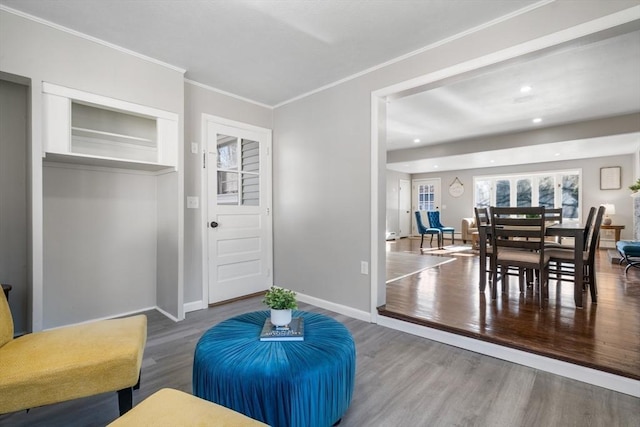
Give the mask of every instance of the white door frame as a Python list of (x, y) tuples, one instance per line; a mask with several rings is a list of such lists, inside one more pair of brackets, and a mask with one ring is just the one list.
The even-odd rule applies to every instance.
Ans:
[[(201, 162), (201, 173), (201, 213), (199, 222), (201, 227), (202, 271), (202, 309), (207, 308), (209, 299), (209, 235), (207, 223), (209, 218), (208, 211), (208, 199), (209, 195), (207, 170)], [(271, 177), (272, 173), (271, 138), (271, 134), (272, 130), (265, 128), (204, 113), (203, 112), (201, 120), (201, 129), (200, 154), (202, 157), (202, 162), (207, 161), (207, 123), (212, 122), (222, 125), (269, 134), (269, 141), (267, 147), (269, 160), (264, 167), (265, 176)], [(265, 225), (267, 232), (270, 237), (271, 246), (268, 252), (268, 258), (266, 262), (273, 279), (273, 249), (272, 244), (273, 240), (272, 213), (272, 180), (268, 178), (267, 183), (264, 189), (267, 202), (266, 209), (270, 212), (268, 220)], [(211, 165), (207, 164), (207, 168)]]

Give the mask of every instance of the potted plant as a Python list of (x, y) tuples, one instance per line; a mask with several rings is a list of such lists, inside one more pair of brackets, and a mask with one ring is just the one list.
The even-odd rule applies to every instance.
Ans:
[(640, 177), (635, 183), (630, 186), (629, 187), (630, 191), (631, 189), (633, 193), (638, 192), (640, 189)]
[(292, 317), (292, 310), (297, 308), (296, 293), (291, 290), (279, 287), (273, 286), (266, 292), (263, 302), (265, 304), (271, 309), (270, 318), (272, 324), (279, 327), (288, 325), (291, 321)]

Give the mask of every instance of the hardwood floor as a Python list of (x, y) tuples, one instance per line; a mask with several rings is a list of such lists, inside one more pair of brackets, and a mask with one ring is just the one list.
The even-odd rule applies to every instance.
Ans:
[[(301, 310), (323, 313), (343, 323), (351, 332), (356, 343), (357, 359), (355, 392), (351, 405), (339, 427), (406, 427), (485, 426), (489, 427), (586, 425), (591, 426), (637, 426), (640, 399), (627, 395), (429, 340), (388, 328), (354, 319), (301, 303)], [(134, 405), (164, 386), (190, 392), (194, 347), (204, 332), (221, 321), (238, 314), (264, 309), (259, 296), (249, 299), (190, 313), (184, 321), (176, 323), (155, 311), (148, 312), (148, 338), (143, 361), (141, 388), (134, 392)], [(0, 426), (23, 427), (104, 426), (119, 416), (116, 392), (96, 396), (0, 416)], [(211, 426), (216, 426), (216, 420), (211, 420)]]
[[(545, 309), (539, 309), (531, 289), (520, 295), (516, 278), (512, 278), (508, 294), (502, 294), (499, 290), (497, 299), (492, 301), (489, 289), (480, 294), (478, 287), (479, 267), (478, 256), (469, 251), (445, 255), (457, 260), (387, 284), (386, 305), (378, 311), (383, 315), (522, 350), (634, 379), (640, 381), (640, 271), (630, 271), (625, 278), (624, 268), (609, 261), (607, 250), (601, 249), (598, 253), (596, 263), (598, 286), (598, 303), (594, 305), (586, 292), (584, 309), (576, 309), (573, 300), (573, 285), (569, 281), (557, 284), (555, 280), (550, 281), (550, 297)], [(419, 239), (403, 239), (387, 243), (387, 251), (419, 253)]]

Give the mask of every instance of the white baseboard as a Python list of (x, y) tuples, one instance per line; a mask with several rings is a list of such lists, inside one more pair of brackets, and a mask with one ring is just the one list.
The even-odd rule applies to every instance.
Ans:
[(387, 327), (471, 351), (554, 374), (636, 397), (640, 397), (640, 381), (569, 363), (507, 347), (415, 324), (384, 316), (378, 316), (378, 325)]
[(353, 308), (303, 294), (297, 292), (297, 299), (302, 302), (309, 304), (353, 318), (367, 322), (372, 322), (372, 317), (370, 313), (365, 311), (359, 310)]
[(161, 308), (156, 306), (155, 309), (167, 317), (175, 322), (177, 322), (181, 319), (179, 319)]
[(184, 312), (185, 314), (191, 312), (196, 311), (207, 308), (209, 306), (202, 300), (198, 300), (200, 301), (195, 301), (187, 303), (184, 304)]

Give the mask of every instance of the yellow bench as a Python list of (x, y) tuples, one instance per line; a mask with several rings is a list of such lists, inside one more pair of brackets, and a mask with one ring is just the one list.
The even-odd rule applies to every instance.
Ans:
[(267, 425), (225, 407), (177, 390), (164, 388), (158, 391), (139, 404), (127, 413), (108, 425), (108, 427), (173, 427), (177, 426), (186, 427), (206, 426), (221, 427), (263, 427)]
[(146, 327), (147, 321), (146, 316), (140, 315), (119, 319), (112, 319), (28, 334), (14, 339), (13, 321), (5, 295), (0, 291), (0, 414), (12, 412), (117, 390), (119, 398), (120, 415), (132, 408), (132, 390), (139, 383), (141, 363), (147, 335)]

